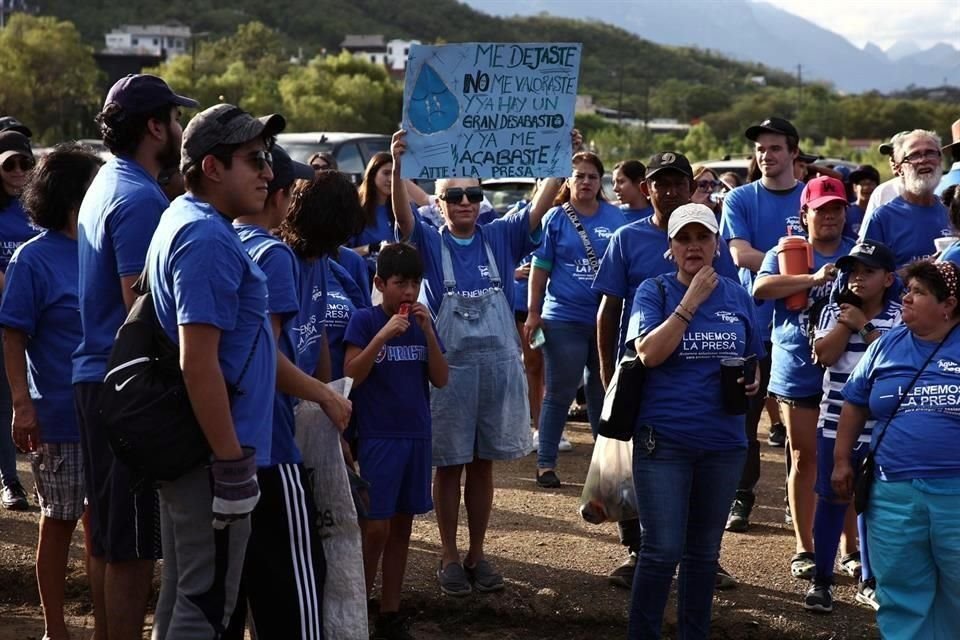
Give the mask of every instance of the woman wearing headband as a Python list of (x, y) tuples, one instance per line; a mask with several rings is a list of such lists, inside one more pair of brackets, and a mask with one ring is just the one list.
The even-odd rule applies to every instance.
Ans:
[(867, 537), (873, 571), (877, 580), (878, 624), (883, 637), (955, 639), (960, 612), (960, 485), (960, 332), (953, 330), (960, 321), (958, 286), (959, 267), (950, 262), (923, 261), (914, 262), (904, 269), (903, 324), (870, 345), (842, 391), (844, 402), (838, 426), (831, 485), (839, 496), (851, 496), (855, 474), (850, 463), (851, 451), (869, 417), (877, 420), (871, 445), (875, 460), (875, 470), (866, 511)]

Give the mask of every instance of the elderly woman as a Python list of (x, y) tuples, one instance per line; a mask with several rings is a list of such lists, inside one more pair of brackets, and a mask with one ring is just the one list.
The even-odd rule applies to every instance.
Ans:
[(903, 324), (870, 345), (845, 386), (834, 454), (833, 488), (840, 496), (851, 496), (854, 476), (850, 454), (869, 418), (877, 420), (871, 445), (876, 464), (866, 516), (871, 565), (877, 581), (878, 623), (882, 637), (894, 638), (955, 639), (960, 612), (960, 521), (957, 506), (960, 501), (960, 396), (958, 389), (960, 346), (958, 291), (960, 268), (951, 262), (933, 263), (925, 260), (910, 264), (904, 269)]
[[(635, 424), (633, 470), (643, 537), (633, 584), (629, 632), (630, 639), (660, 638), (663, 614), (675, 570), (679, 562), (679, 637), (707, 638), (720, 544), (728, 505), (733, 496), (746, 455), (745, 415), (726, 412), (721, 385), (721, 360), (763, 355), (762, 333), (756, 323), (752, 298), (736, 281), (718, 275), (712, 265), (718, 246), (718, 224), (711, 209), (691, 203), (675, 208), (668, 222), (669, 249), (678, 271), (646, 280), (638, 288), (627, 333), (647, 371), (643, 392), (645, 399)], [(747, 396), (757, 393), (760, 376), (754, 375), (749, 383), (742, 377), (738, 380)]]
[(543, 331), (546, 391), (539, 426), (537, 485), (546, 488), (557, 488), (562, 485), (555, 471), (559, 444), (567, 418), (567, 411), (575, 397), (586, 366), (587, 376), (585, 388), (589, 420), (593, 433), (597, 431), (604, 393), (601, 379), (596, 333), (596, 318), (601, 296), (591, 288), (593, 279), (613, 232), (627, 223), (622, 210), (602, 200), (600, 184), (604, 171), (601, 160), (591, 152), (579, 152), (572, 157), (573, 171), (544, 220), (544, 241), (534, 254), (528, 290), (528, 314), (524, 327), (527, 342), (532, 344), (537, 331)]
[[(432, 391), (434, 498), (442, 549), (438, 575), (441, 591), (450, 596), (466, 596), (474, 589), (483, 592), (503, 590), (504, 579), (485, 558), (483, 547), (493, 499), (493, 461), (517, 459), (530, 452), (529, 407), (519, 339), (513, 320), (514, 268), (541, 240), (540, 222), (560, 187), (556, 179), (547, 180), (528, 207), (482, 226), (476, 225), (484, 190), (477, 179), (445, 179), (436, 184), (446, 224), (438, 232), (410, 211), (405, 183), (400, 179), (401, 159), (406, 147), (403, 130), (393, 135), (393, 202), (399, 237), (416, 245), (426, 263), (423, 289), (446, 352), (450, 370), (448, 386)], [(465, 471), (465, 503), (470, 532), (469, 548), (462, 560), (456, 544), (461, 491), (460, 480)], [(574, 147), (579, 146), (579, 134), (573, 131)]]

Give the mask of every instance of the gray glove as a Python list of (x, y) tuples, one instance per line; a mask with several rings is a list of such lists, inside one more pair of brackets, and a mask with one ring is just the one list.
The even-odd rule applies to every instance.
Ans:
[(257, 504), (260, 494), (256, 473), (255, 449), (243, 446), (243, 456), (236, 460), (213, 460), (211, 467), (213, 490), (212, 510), (213, 514), (213, 528), (223, 529), (234, 521), (248, 516)]

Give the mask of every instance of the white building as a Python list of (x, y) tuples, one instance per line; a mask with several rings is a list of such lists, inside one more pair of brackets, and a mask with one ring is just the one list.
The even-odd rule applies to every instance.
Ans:
[(383, 35), (377, 34), (375, 35), (346, 35), (340, 47), (358, 58), (364, 59), (374, 64), (386, 66), (392, 74), (402, 74), (405, 70), (407, 57), (411, 45), (421, 43), (416, 40), (406, 41), (408, 40), (395, 39), (385, 42)]
[(185, 54), (191, 38), (191, 32), (190, 27), (174, 23), (163, 25), (121, 25), (105, 35), (106, 53), (135, 53), (161, 56), (165, 55), (169, 59)]

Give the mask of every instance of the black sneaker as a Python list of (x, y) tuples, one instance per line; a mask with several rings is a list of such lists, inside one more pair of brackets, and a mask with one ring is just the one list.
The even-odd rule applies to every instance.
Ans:
[(536, 481), (538, 486), (542, 488), (558, 488), (562, 486), (559, 478), (554, 470), (548, 470), (541, 473), (537, 471)]
[(2, 488), (2, 496), (0, 500), (4, 509), (15, 511), (24, 511), (28, 509), (29, 505), (26, 492), (19, 482), (15, 482)]
[(715, 578), (715, 590), (727, 590), (736, 588), (739, 584), (737, 579), (726, 571), (723, 567), (718, 565), (718, 566)]
[(832, 583), (816, 580), (808, 590), (804, 602), (804, 608), (809, 611), (820, 613), (831, 613), (833, 609)]
[(379, 614), (376, 620), (374, 633), (371, 637), (372, 640), (415, 640), (413, 636), (409, 633), (409, 620), (404, 616), (397, 612)]
[(754, 501), (753, 496), (737, 495), (731, 506), (728, 518), (725, 527), (726, 531), (741, 533), (746, 532), (749, 528), (749, 519), (752, 509)]
[(623, 563), (611, 571), (608, 575), (608, 582), (615, 586), (631, 590), (635, 572), (637, 561), (637, 555), (631, 552)]
[(769, 446), (780, 448), (785, 447), (786, 437), (786, 429), (784, 425), (778, 422), (779, 423), (772, 424), (769, 430), (767, 442)]

